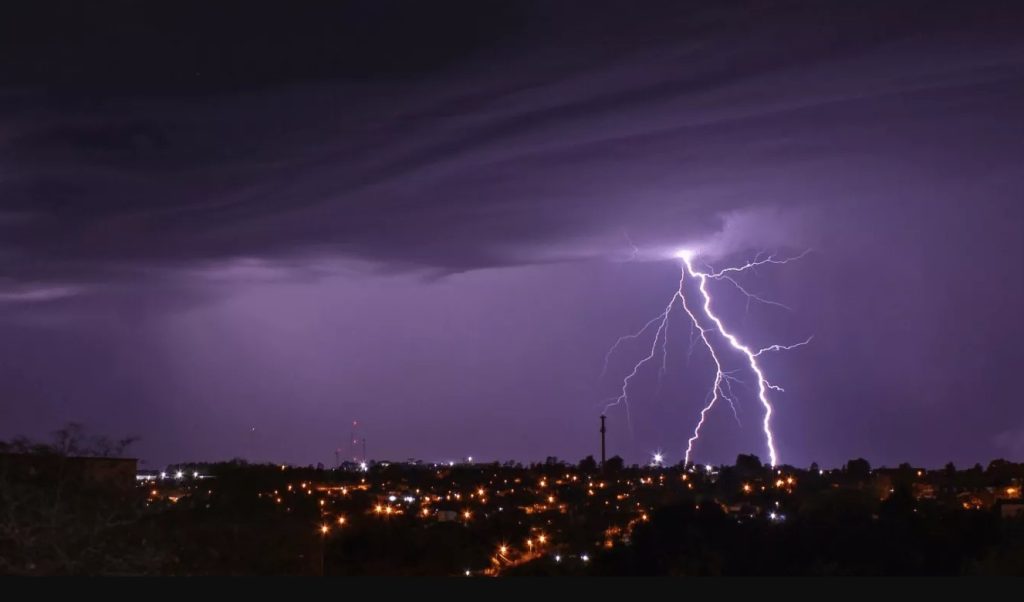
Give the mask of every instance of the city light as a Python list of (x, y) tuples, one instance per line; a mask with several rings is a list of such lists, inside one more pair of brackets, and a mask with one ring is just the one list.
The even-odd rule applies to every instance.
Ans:
[[(350, 486), (304, 481), (280, 484), (282, 494), (287, 487), (289, 493), (283, 496), (274, 488), (258, 494), (291, 513), (300, 510), (290, 504), (281, 506), (288, 494), (326, 492), (316, 500), (322, 516), (336, 501), (340, 507), (332, 508), (331, 518), (317, 528), (325, 537), (330, 534), (330, 524), (340, 530), (347, 525), (347, 518), (339, 512), (346, 501), (358, 504), (355, 497), (329, 497), (351, 489), (366, 492), (377, 492), (379, 503), (370, 503), (370, 513), (379, 517), (397, 517), (407, 511), (422, 516), (418, 524), (425, 527), (432, 516), (441, 523), (456, 520), (466, 529), (493, 529), (482, 508), (469, 503), (456, 510), (427, 506), (436, 502), (458, 503), (464, 495), (483, 501), (485, 494), (516, 502), (495, 507), (497, 512), (511, 513), (525, 530), (521, 545), (502, 543), (491, 557), (493, 566), (481, 573), (494, 576), (535, 559), (538, 552), (550, 549), (551, 528), (563, 533), (571, 525), (576, 505), (582, 513), (600, 508), (612, 521), (593, 540), (602, 549), (612, 549), (628, 541), (634, 529), (651, 522), (655, 510), (674, 495), (692, 496), (697, 490), (710, 495), (719, 487), (713, 475), (704, 477), (699, 465), (697, 478), (689, 479), (685, 469), (654, 476), (641, 471), (630, 474), (576, 478), (570, 473), (558, 478), (524, 472), (522, 477), (491, 475), (491, 480), (482, 484), (475, 478), (468, 483), (460, 482), (456, 476), (430, 471), (430, 481), (412, 481), (408, 476), (394, 477), (382, 472), (374, 478), (359, 478)], [(716, 504), (739, 523), (758, 514), (773, 525), (780, 525), (786, 520), (780, 500), (752, 496), (753, 492), (773, 487), (794, 496), (800, 470), (790, 474), (775, 468), (769, 480), (740, 482), (738, 488), (740, 495), (749, 495), (741, 507)], [(1014, 483), (999, 487), (997, 498), (1016, 499), (1021, 487)], [(985, 506), (972, 500), (956, 500), (956, 507), (970, 510)], [(586, 563), (592, 558), (589, 554), (578, 552), (571, 557)], [(155, 501), (161, 492), (151, 486), (146, 490)], [(563, 555), (559, 552), (548, 557), (559, 563)], [(417, 495), (398, 493), (414, 488)], [(411, 504), (420, 503), (411, 510), (399, 501)], [(166, 496), (172, 504), (180, 496)], [(186, 489), (195, 485), (182, 483)]]

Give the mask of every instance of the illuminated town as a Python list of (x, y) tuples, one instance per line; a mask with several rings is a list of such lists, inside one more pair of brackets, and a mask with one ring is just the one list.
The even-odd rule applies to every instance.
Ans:
[[(618, 458), (609, 459), (603, 470), (591, 457), (573, 466), (554, 459), (531, 465), (461, 462), (427, 464), (390, 462), (348, 463), (334, 470), (275, 465), (214, 464), (177, 466), (159, 474), (140, 474), (138, 487), (145, 492), (147, 512), (195, 517), (232, 515), (245, 509), (263, 527), (277, 523), (294, 547), (295, 557), (285, 563), (289, 571), (313, 574), (429, 574), (479, 576), (543, 574), (601, 574), (615, 570), (616, 552), (627, 553), (646, 527), (657, 526), (663, 508), (697, 523), (727, 520), (740, 529), (780, 529), (814, 520), (815, 505), (846, 496), (865, 504), (871, 520), (877, 522), (898, 507), (923, 516), (984, 517), (1013, 524), (1024, 518), (1021, 490), (1024, 465), (993, 461), (988, 468), (927, 470), (903, 465), (895, 469), (871, 469), (865, 460), (855, 460), (838, 470), (763, 466), (755, 456), (739, 456), (736, 466), (662, 466), (655, 459), (647, 466), (624, 467)], [(856, 511), (842, 505), (843, 520), (860, 520)]]
[(770, 466), (754, 455), (740, 454), (732, 465), (667, 464), (659, 451), (643, 465), (627, 466), (620, 457), (589, 456), (574, 464), (550, 456), (540, 463), (483, 462), (470, 458), (439, 462), (373, 460), (358, 456), (329, 467), (234, 461), (172, 464), (160, 470), (143, 469), (123, 452), (130, 442), (87, 437), (76, 424), (56, 432), (52, 445), (22, 439), (0, 443), (0, 574), (305, 575), (367, 575), (477, 577), (544, 575), (725, 575), (1016, 574), (1024, 561), (1024, 464), (1000, 459), (970, 467), (874, 467), (860, 457), (837, 468)]

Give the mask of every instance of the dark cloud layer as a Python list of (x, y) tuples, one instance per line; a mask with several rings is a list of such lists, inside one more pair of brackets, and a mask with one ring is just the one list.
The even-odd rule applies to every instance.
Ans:
[[(41, 35), (8, 37), (11, 81), (5, 94), (2, 199), (6, 253), (36, 263), (23, 278), (48, 272), (68, 278), (127, 262), (179, 262), (302, 252), (333, 253), (455, 270), (516, 262), (577, 238), (597, 238), (606, 244), (624, 228), (650, 234), (651, 243), (708, 234), (722, 212), (770, 204), (797, 209), (823, 201), (801, 196), (817, 182), (800, 182), (807, 173), (822, 174), (820, 163), (873, 154), (900, 156), (916, 135), (977, 110), (991, 116), (991, 102), (1010, 103), (1019, 91), (1022, 47), (1013, 35), (1013, 15), (997, 14), (993, 7), (857, 6), (731, 4), (711, 12), (659, 3), (617, 22), (622, 6), (546, 14), (543, 6), (510, 5), (517, 18), (446, 4), (400, 17), (376, 3), (342, 3), (318, 18), (298, 12), (276, 23), (277, 8), (219, 8), (192, 23), (187, 8), (170, 17), (136, 7), (114, 7), (92, 39), (58, 35), (77, 21), (75, 5), (29, 21)], [(210, 60), (209, 80), (201, 75), (202, 60)], [(769, 189), (786, 179), (787, 191)]]
[[(569, 261), (587, 274), (624, 260), (652, 278), (637, 289), (654, 304), (606, 314), (595, 306), (585, 315), (608, 322), (608, 332), (581, 334), (580, 346), (594, 352), (660, 302), (662, 274), (650, 265), (681, 244), (699, 247), (708, 258), (725, 261), (760, 249), (815, 248), (819, 259), (798, 278), (766, 285), (803, 300), (804, 325), (769, 316), (754, 324), (765, 333), (816, 330), (823, 354), (806, 360), (807, 389), (841, 398), (829, 414), (810, 408), (789, 417), (803, 458), (822, 452), (810, 425), (847, 421), (860, 402), (877, 409), (908, 381), (952, 418), (958, 408), (987, 407), (973, 433), (992, 448), (1018, 449), (1016, 431), (994, 422), (1024, 423), (1003, 400), (1020, 398), (997, 370), (1021, 354), (1011, 342), (1021, 323), (1003, 304), (1022, 300), (1021, 160), (1024, 155), (1024, 11), (998, 2), (806, 2), (642, 3), (374, 2), (305, 3), (301, 9), (268, 3), (176, 3), (159, 9), (136, 3), (41, 3), (5, 5), (0, 23), (0, 300), (14, 341), (29, 337), (32, 328), (85, 329), (70, 316), (139, 315), (149, 346), (175, 339), (162, 331), (171, 307), (200, 312), (240, 291), (268, 300), (295, 286), (343, 297), (367, 275), (343, 276), (356, 265), (392, 275), (510, 270), (541, 295)], [(941, 375), (956, 369), (949, 341), (969, 341), (993, 363), (970, 365), (956, 387)], [(892, 438), (864, 422), (850, 438), (883, 449)], [(465, 300), (487, 298), (485, 274), (462, 280)], [(879, 353), (880, 332), (896, 329), (906, 346)], [(837, 342), (863, 335), (859, 364)], [(537, 408), (570, 394), (548, 383)], [(478, 378), (499, 381), (526, 369), (512, 365)], [(900, 292), (889, 299), (866, 295), (873, 283)], [(540, 334), (565, 318), (552, 313), (535, 325)], [(187, 371), (197, 390), (218, 379)], [(9, 375), (26, 369), (8, 348)], [(433, 285), (409, 279), (402, 295)], [(360, 350), (374, 337), (368, 333), (348, 340)], [(608, 274), (576, 283), (584, 293)], [(322, 352), (343, 353), (336, 342), (320, 342)], [(140, 336), (101, 330), (111, 341)], [(270, 314), (288, 315), (293, 307), (282, 301)], [(130, 387), (152, 393), (144, 378)], [(987, 401), (956, 401), (983, 392)], [(367, 372), (387, 373), (385, 359)]]

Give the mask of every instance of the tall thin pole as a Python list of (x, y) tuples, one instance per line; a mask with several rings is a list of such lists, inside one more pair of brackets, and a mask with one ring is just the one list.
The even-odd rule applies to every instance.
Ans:
[(600, 417), (601, 421), (601, 426), (600, 430), (601, 438), (601, 465), (602, 471), (605, 467), (606, 455), (606, 444), (605, 440), (606, 426), (605, 427), (606, 416), (602, 414)]

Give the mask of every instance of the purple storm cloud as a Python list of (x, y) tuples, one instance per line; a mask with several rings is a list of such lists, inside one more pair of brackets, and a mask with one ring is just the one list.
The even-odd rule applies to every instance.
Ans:
[[(692, 247), (716, 267), (749, 260), (761, 251), (812, 252), (795, 264), (744, 274), (743, 287), (791, 308), (750, 305), (727, 284), (715, 283), (716, 309), (753, 349), (814, 334), (814, 344), (760, 360), (788, 389), (774, 400), (776, 445), (783, 462), (836, 464), (858, 455), (877, 463), (970, 463), (1022, 452), (1024, 421), (1017, 367), (1024, 361), (1024, 171), (1024, 12), (1004, 3), (867, 2), (855, 3), (779, 2), (703, 3), (550, 3), (512, 2), (493, 15), (471, 3), (339, 3), (330, 15), (279, 15), (256, 4), (249, 20), (235, 27), (226, 7), (193, 26), (189, 5), (156, 16), (139, 7), (96, 16), (99, 41), (67, 35), (81, 16), (72, 2), (0, 23), (0, 423), (0, 436), (44, 433), (74, 419), (102, 432), (140, 434), (138, 453), (149, 462), (239, 456), (260, 460), (330, 463), (357, 418), (376, 458), (578, 459), (595, 452), (601, 401), (616, 394), (643, 341), (600, 373), (607, 347), (660, 311), (679, 283), (678, 248)], [(660, 447), (669, 463), (681, 460), (707, 392), (709, 362), (684, 336), (669, 343), (667, 372), (640, 375), (631, 394), (634, 432), (610, 412), (609, 449), (639, 463)], [(721, 407), (709, 416), (697, 461), (723, 461), (763, 448), (759, 403), (747, 391), (737, 409), (742, 427)]]

